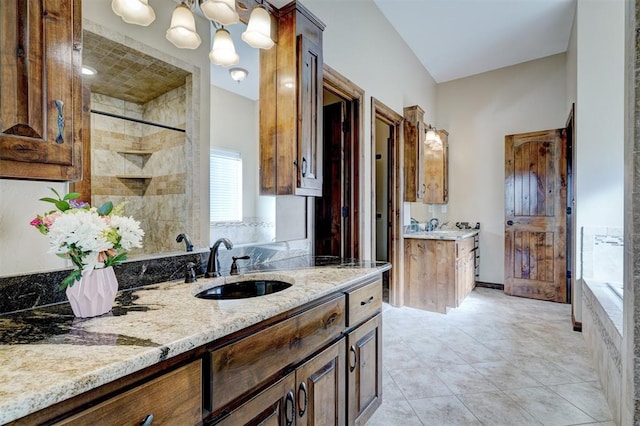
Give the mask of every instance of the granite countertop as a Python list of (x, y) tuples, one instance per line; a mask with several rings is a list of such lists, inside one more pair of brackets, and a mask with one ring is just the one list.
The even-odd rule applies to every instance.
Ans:
[(476, 229), (465, 229), (463, 230), (447, 230), (427, 231), (405, 232), (403, 236), (404, 238), (423, 239), (456, 240), (465, 239), (477, 235), (480, 231)]
[[(96, 318), (75, 319), (69, 305), (65, 303), (0, 316), (0, 424), (14, 420), (170, 358), (349, 286), (359, 280), (374, 276), (392, 267), (388, 263), (347, 260), (329, 257), (302, 257), (260, 265), (253, 271), (240, 276), (203, 279), (191, 284), (174, 281), (119, 292), (112, 312)], [(207, 300), (194, 297), (201, 290), (256, 274), (262, 279), (281, 279), (294, 285), (278, 293), (249, 299), (231, 300)]]

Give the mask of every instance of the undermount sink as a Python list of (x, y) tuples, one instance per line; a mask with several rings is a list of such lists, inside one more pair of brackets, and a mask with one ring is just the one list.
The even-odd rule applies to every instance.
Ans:
[(283, 281), (273, 280), (249, 280), (225, 284), (207, 289), (195, 295), (195, 297), (206, 299), (214, 299), (218, 300), (251, 298), (275, 293), (289, 288), (292, 284)]

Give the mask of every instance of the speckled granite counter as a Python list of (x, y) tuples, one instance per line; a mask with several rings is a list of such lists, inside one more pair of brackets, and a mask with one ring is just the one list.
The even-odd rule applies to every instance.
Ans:
[(199, 278), (195, 284), (186, 284), (181, 281), (169, 282), (121, 292), (111, 313), (92, 319), (75, 319), (68, 304), (61, 304), (0, 316), (0, 423), (4, 424), (175, 356), (349, 286), (360, 280), (375, 276), (391, 267), (388, 263), (365, 262), (323, 257), (301, 257), (259, 266), (261, 271), (251, 272), (246, 275), (260, 274), (262, 278), (280, 279), (292, 283), (291, 287), (278, 293), (249, 299), (216, 301), (199, 299), (193, 296), (200, 290), (239, 279), (235, 277), (208, 279)]
[(463, 239), (477, 235), (479, 231), (475, 229), (469, 229), (465, 230), (448, 230), (426, 231), (410, 232), (403, 235), (404, 238), (424, 239), (458, 240)]

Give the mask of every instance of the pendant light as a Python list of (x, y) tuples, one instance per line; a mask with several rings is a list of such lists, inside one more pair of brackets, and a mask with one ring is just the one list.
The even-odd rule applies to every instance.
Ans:
[(195, 20), (190, 8), (189, 8), (183, 0), (182, 3), (176, 7), (172, 15), (170, 28), (166, 31), (166, 38), (178, 48), (191, 49), (196, 49), (201, 43), (201, 39), (196, 31)]
[(200, 7), (204, 15), (210, 20), (216, 21), (222, 25), (229, 25), (237, 23), (239, 20), (239, 16), (235, 8), (235, 0), (201, 0)]
[(238, 64), (240, 58), (236, 52), (230, 33), (224, 27), (216, 30), (213, 42), (213, 46), (209, 56), (211, 63), (222, 66), (229, 66)]
[(120, 16), (126, 23), (139, 25), (142, 26), (149, 26), (155, 19), (155, 14), (153, 9), (148, 4), (148, 0), (112, 0), (112, 9), (116, 15)]
[(242, 33), (241, 38), (253, 48), (269, 49), (275, 44), (271, 37), (271, 19), (269, 13), (262, 5), (258, 5), (252, 10), (246, 31)]
[(426, 131), (425, 144), (429, 145), (433, 148), (437, 149), (442, 148), (442, 141), (440, 136), (436, 128), (429, 125), (430, 126), (426, 128)]

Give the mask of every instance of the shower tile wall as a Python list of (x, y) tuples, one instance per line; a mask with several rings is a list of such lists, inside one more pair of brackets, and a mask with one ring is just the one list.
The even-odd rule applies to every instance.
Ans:
[[(186, 174), (185, 137), (184, 133), (110, 117), (92, 114), (91, 121), (92, 155), (92, 203), (97, 206), (110, 199), (115, 204), (125, 201), (125, 213), (140, 221), (145, 233), (144, 248), (133, 251), (131, 255), (176, 251), (175, 236), (186, 230), (187, 217), (186, 204)], [(185, 127), (186, 86), (182, 86), (142, 105), (129, 102), (99, 94), (91, 94), (92, 109), (98, 110), (181, 128)], [(153, 151), (151, 155), (121, 154), (118, 150), (134, 150)], [(124, 179), (116, 176), (133, 175), (149, 176), (149, 179)]]

